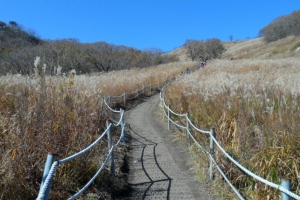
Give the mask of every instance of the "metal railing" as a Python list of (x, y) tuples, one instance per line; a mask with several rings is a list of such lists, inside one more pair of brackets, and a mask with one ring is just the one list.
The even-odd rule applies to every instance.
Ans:
[[(213, 167), (214, 165), (224, 179), (229, 185), (235, 193), (240, 199), (245, 199), (233, 185), (223, 172), (214, 158), (214, 146), (216, 145), (223, 154), (225, 156), (241, 170), (245, 173), (257, 180), (269, 186), (281, 191), (282, 200), (286, 200), (292, 197), (298, 200), (300, 199), (300, 196), (290, 191), (290, 184), (288, 180), (284, 179), (281, 180), (281, 184), (279, 185), (264, 179), (250, 171), (243, 166), (230, 156), (223, 148), (216, 139), (215, 135), (216, 135), (214, 128), (209, 131), (200, 129), (196, 127), (188, 117), (188, 113), (184, 114), (177, 113), (170, 109), (170, 106), (165, 104), (165, 89), (167, 86), (166, 84), (160, 93), (161, 106), (166, 117), (168, 122), (168, 130), (170, 130), (170, 122), (176, 126), (186, 130), (186, 136), (188, 145), (190, 145), (190, 139), (192, 139), (197, 146), (206, 154), (207, 154), (210, 160), (209, 170), (209, 174), (210, 180), (213, 180)], [(196, 131), (200, 133), (209, 135), (210, 139), (210, 147), (207, 151), (195, 138), (191, 133), (190, 129), (194, 129)], [(184, 126), (178, 123), (172, 119), (171, 114), (179, 118), (184, 118), (186, 125)]]
[[(130, 100), (138, 98), (141, 95), (146, 93), (146, 90), (151, 95), (154, 90), (161, 90), (167, 81), (162, 81), (164, 82), (159, 82), (150, 84), (142, 87), (138, 89), (131, 93), (125, 93), (119, 96), (114, 96), (110, 95), (106, 97), (102, 98), (101, 105), (103, 109), (104, 105), (109, 111), (116, 114), (120, 114), (119, 120), (117, 121), (110, 119), (111, 122), (106, 122), (107, 129), (89, 146), (79, 152), (72, 155), (64, 159), (58, 160), (57, 154), (48, 154), (44, 170), (39, 192), (37, 199), (40, 200), (47, 200), (50, 193), (52, 180), (57, 167), (70, 161), (84, 154), (97, 145), (106, 135), (108, 139), (108, 153), (103, 161), (102, 165), (95, 174), (86, 185), (75, 194), (68, 199), (70, 200), (74, 199), (82, 194), (90, 185), (97, 177), (102, 171), (107, 163), (110, 162), (110, 169), (111, 173), (115, 173), (114, 156), (113, 151), (115, 147), (117, 147), (121, 141), (125, 143), (125, 134), (124, 130), (125, 126), (124, 117), (124, 110), (115, 110), (110, 106), (118, 103), (122, 103), (126, 106), (126, 100)], [(114, 126), (121, 126), (121, 133), (119, 138), (115, 145), (112, 140), (112, 134), (111, 127)]]

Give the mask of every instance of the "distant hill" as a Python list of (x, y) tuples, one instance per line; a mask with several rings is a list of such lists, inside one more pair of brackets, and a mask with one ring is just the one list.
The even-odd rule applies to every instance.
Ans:
[(21, 47), (35, 46), (44, 43), (44, 41), (37, 37), (32, 34), (31, 34), (26, 31), (22, 30), (15, 22), (14, 24), (13, 22), (14, 26), (10, 25), (6, 25), (5, 23), (0, 21), (0, 58), (8, 53), (13, 51)]
[[(265, 41), (263, 37), (254, 39), (244, 40), (229, 42), (222, 42), (226, 50), (223, 54), (221, 59), (232, 59), (230, 58), (239, 59), (273, 59), (282, 58), (295, 57), (300, 55), (300, 36), (288, 36), (288, 37), (269, 43)], [(187, 51), (184, 47), (180, 47), (166, 54), (178, 57), (180, 61), (186, 61), (191, 59), (188, 56)]]

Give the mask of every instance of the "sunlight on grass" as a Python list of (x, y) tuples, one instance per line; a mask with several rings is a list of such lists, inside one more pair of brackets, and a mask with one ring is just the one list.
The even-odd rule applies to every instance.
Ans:
[[(187, 77), (179, 79), (168, 87), (166, 92), (167, 104), (172, 106), (172, 110), (181, 113), (189, 113), (190, 118), (196, 126), (205, 129), (216, 128), (217, 138), (228, 153), (244, 166), (260, 176), (279, 185), (281, 177), (290, 178), (293, 192), (299, 193), (300, 147), (299, 125), (300, 113), (300, 64), (298, 57), (272, 60), (245, 59), (239, 60), (213, 60), (203, 69), (199, 70)], [(222, 169), (240, 191), (249, 198), (263, 199), (267, 196), (277, 199), (280, 195), (278, 191), (267, 187), (260, 183), (248, 177), (233, 165), (223, 156), (216, 151), (216, 158), (221, 165)], [(204, 140), (208, 143), (207, 139), (199, 134), (195, 134), (196, 140)], [(199, 165), (200, 170), (205, 166)]]
[[(101, 98), (110, 95), (121, 95), (125, 92), (132, 92), (146, 85), (153, 84), (153, 90), (157, 89), (159, 83), (178, 75), (188, 67), (192, 68), (196, 66), (196, 62), (173, 63), (141, 69), (136, 69), (89, 75), (70, 76), (57, 76), (49, 77), (43, 75), (43, 71), (39, 71), (38, 67), (40, 60), (36, 59), (35, 63), (36, 67), (35, 78), (15, 75), (2, 76), (0, 80), (0, 134), (1, 156), (0, 176), (2, 180), (0, 190), (1, 198), (8, 199), (33, 199), (37, 197), (46, 157), (49, 152), (58, 153), (60, 159), (76, 153), (91, 144), (105, 129), (105, 121), (108, 117), (101, 107)], [(107, 153), (107, 142), (103, 141), (94, 149), (84, 156), (58, 168), (51, 192), (51, 199), (66, 199), (91, 178), (102, 163), (103, 158)]]

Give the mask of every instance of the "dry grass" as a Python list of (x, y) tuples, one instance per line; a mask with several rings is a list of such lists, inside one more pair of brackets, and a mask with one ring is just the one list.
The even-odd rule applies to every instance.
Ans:
[[(206, 68), (199, 70), (188, 76), (183, 77), (168, 87), (167, 93), (168, 102), (176, 112), (183, 113), (187, 112), (195, 125), (203, 129), (216, 128), (217, 138), (228, 153), (253, 172), (268, 180), (279, 184), (282, 177), (291, 179), (292, 191), (299, 194), (300, 170), (300, 138), (299, 134), (300, 104), (300, 59), (295, 57), (277, 59), (262, 59), (218, 60), (210, 61)], [(281, 196), (278, 191), (267, 187), (244, 174), (218, 152), (216, 152), (216, 157), (220, 165), (237, 188), (249, 199), (277, 199)], [(208, 143), (207, 138), (194, 132), (196, 139)], [(199, 165), (200, 170), (205, 166)]]
[(254, 40), (239, 41), (224, 43), (225, 48), (228, 50), (223, 54), (222, 58), (225, 59), (235, 58), (236, 59), (274, 59), (294, 57), (299, 56), (300, 52), (296, 49), (300, 46), (300, 37), (292, 36), (273, 42), (269, 43), (265, 43), (263, 38), (252, 39)]
[[(225, 44), (227, 49), (223, 60), (210, 61), (207, 67), (188, 76), (181, 76), (175, 84), (168, 88), (168, 94), (169, 102), (175, 110), (182, 113), (189, 112), (192, 120), (199, 127), (206, 129), (217, 127), (217, 137), (224, 145), (227, 151), (236, 158), (244, 165), (256, 173), (269, 180), (277, 183), (282, 176), (292, 179), (292, 190), (299, 194), (300, 177), (299, 170), (299, 121), (300, 87), (299, 58), (299, 37), (290, 37), (280, 41), (265, 45), (261, 39), (234, 42)], [(53, 77), (41, 77), (37, 79), (20, 76), (6, 76), (0, 78), (0, 153), (4, 156), (0, 157), (0, 199), (32, 199), (37, 197), (45, 160), (48, 152), (57, 152), (60, 158), (66, 157), (86, 147), (103, 131), (106, 117), (100, 106), (100, 99), (108, 94), (117, 95), (134, 91), (144, 85), (166, 80), (171, 77), (178, 75), (187, 68), (193, 69), (198, 63), (185, 61), (152, 67), (145, 69), (137, 69), (85, 76)], [(106, 151), (106, 141), (83, 158), (75, 161), (71, 164), (60, 166), (56, 174), (51, 194), (51, 199), (64, 199), (75, 192), (86, 182), (100, 165), (99, 152)], [(217, 152), (216, 156), (229, 176), (242, 192), (250, 198), (264, 199), (268, 196), (277, 199), (279, 193), (247, 177), (238, 170), (233, 168), (226, 159)], [(186, 54), (182, 55), (182, 50), (178, 50), (182, 59), (186, 60)], [(108, 177), (106, 171), (100, 178)], [(198, 135), (196, 139), (207, 140)], [(233, 56), (236, 60), (228, 61)], [(96, 185), (101, 185), (99, 179)]]
[[(289, 37), (270, 43), (266, 43), (263, 38), (258, 38), (250, 40), (245, 40), (229, 42), (224, 42), (223, 44), (226, 50), (226, 51), (222, 56), (222, 60), (229, 60), (233, 58), (237, 60), (242, 59), (278, 59), (296, 57), (300, 55), (300, 36), (289, 36)], [(170, 55), (177, 55), (180, 61), (185, 61), (189, 60), (187, 55), (187, 51), (184, 47), (180, 47), (171, 52), (167, 53)]]
[[(101, 98), (107, 95), (120, 95), (126, 92), (132, 92), (146, 84), (161, 82), (179, 74), (188, 67), (192, 68), (196, 66), (194, 62), (176, 63), (141, 69), (136, 69), (125, 71), (119, 71), (102, 74), (96, 74), (88, 76), (48, 77), (44, 77), (41, 72), (37, 79), (16, 75), (0, 77), (0, 151), (1, 155), (0, 162), (0, 199), (33, 199), (37, 197), (40, 182), (41, 182), (44, 164), (48, 152), (58, 153), (59, 158), (64, 158), (77, 152), (91, 144), (105, 128), (106, 113), (102, 110), (100, 104)], [(59, 167), (56, 173), (51, 192), (51, 199), (65, 199), (74, 193), (86, 183), (97, 170), (107, 152), (107, 142), (103, 141), (93, 150), (83, 157)], [(96, 181), (97, 187), (106, 187), (102, 181)], [(107, 177), (105, 172), (99, 179)], [(104, 152), (99, 157), (99, 152)]]

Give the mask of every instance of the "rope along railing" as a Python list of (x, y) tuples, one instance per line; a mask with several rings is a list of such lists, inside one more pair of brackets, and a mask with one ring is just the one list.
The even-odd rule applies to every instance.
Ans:
[[(233, 190), (240, 199), (245, 199), (233, 185), (219, 166), (214, 158), (214, 146), (216, 145), (223, 154), (226, 157), (240, 169), (245, 173), (257, 180), (269, 186), (281, 191), (281, 196), (283, 200), (290, 199), (290, 197), (299, 200), (300, 196), (290, 191), (290, 184), (288, 180), (284, 179), (281, 180), (281, 184), (279, 185), (264, 179), (250, 171), (243, 166), (230, 156), (223, 148), (215, 138), (215, 130), (211, 129), (210, 131), (202, 130), (196, 127), (189, 118), (187, 114), (181, 114), (177, 113), (170, 109), (170, 106), (165, 104), (165, 89), (168, 84), (163, 87), (160, 93), (161, 107), (162, 107), (164, 116), (166, 116), (168, 123), (168, 130), (170, 130), (170, 123), (172, 123), (176, 126), (186, 130), (186, 134), (188, 145), (190, 145), (190, 139), (206, 154), (209, 156), (210, 161), (209, 170), (209, 174), (210, 180), (213, 180), (213, 167), (214, 165), (224, 179)], [(204, 147), (197, 141), (191, 133), (190, 129), (193, 129), (199, 133), (208, 134), (210, 139), (209, 151)], [(171, 115), (177, 118), (182, 118), (186, 121), (186, 125), (180, 124), (176, 122), (176, 121), (172, 119)]]
[(158, 82), (149, 84), (141, 87), (142, 88), (137, 89), (133, 92), (129, 93), (124, 92), (122, 95), (117, 96), (109, 95), (106, 97), (104, 97), (104, 99), (107, 103), (108, 105), (112, 104), (123, 103), (123, 105), (126, 105), (126, 100), (132, 100), (137, 98), (141, 95), (147, 93), (151, 95), (153, 91), (157, 90), (161, 90), (162, 88), (168, 80), (166, 81)]
[[(167, 81), (162, 81), (164, 82), (159, 82), (150, 84), (127, 94), (125, 93), (119, 96), (114, 96), (110, 95), (106, 97), (102, 98), (101, 104), (102, 110), (104, 106), (111, 112), (120, 115), (119, 120), (115, 121), (114, 119), (110, 118), (111, 123), (107, 121), (106, 127), (107, 126), (106, 130), (89, 146), (77, 153), (66, 158), (59, 160), (57, 154), (48, 154), (41, 183), (40, 190), (37, 199), (40, 200), (47, 200), (50, 192), (52, 180), (54, 176), (55, 171), (59, 166), (68, 162), (76, 158), (85, 154), (94, 147), (107, 135), (108, 141), (108, 153), (104, 159), (102, 164), (98, 170), (86, 185), (75, 194), (69, 198), (70, 200), (76, 198), (82, 194), (93, 182), (102, 171), (107, 163), (110, 161), (110, 167), (111, 173), (114, 173), (114, 156), (113, 152), (114, 148), (118, 146), (121, 141), (125, 143), (125, 134), (124, 127), (125, 129), (124, 114), (124, 110), (120, 109), (119, 111), (112, 108), (111, 105), (119, 103), (126, 105), (126, 100), (131, 100), (137, 98), (141, 95), (146, 93), (146, 89), (150, 95), (151, 95), (154, 90), (161, 90)], [(112, 134), (111, 127), (113, 126), (121, 126), (121, 133), (119, 138), (115, 145), (112, 144)]]

